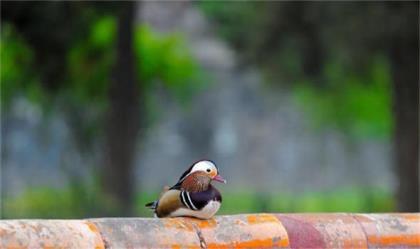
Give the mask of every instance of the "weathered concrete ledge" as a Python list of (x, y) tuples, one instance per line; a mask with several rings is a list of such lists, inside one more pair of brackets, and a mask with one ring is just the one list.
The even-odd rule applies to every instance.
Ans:
[(171, 218), (163, 219), (141, 218), (108, 218), (77, 220), (0, 220), (0, 248), (140, 248), (293, 248), (420, 248), (420, 213), (359, 214), (339, 213), (325, 213), (323, 214), (249, 214), (226, 216), (218, 216), (213, 219), (204, 221), (191, 218)]

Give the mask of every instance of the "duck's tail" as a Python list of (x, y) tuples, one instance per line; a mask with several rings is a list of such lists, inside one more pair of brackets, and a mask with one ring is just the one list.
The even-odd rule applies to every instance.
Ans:
[(145, 204), (145, 207), (155, 210), (157, 207), (158, 201), (155, 201)]
[[(145, 204), (145, 207), (149, 208), (153, 210), (157, 210), (156, 209), (158, 205), (158, 200)], [(164, 186), (164, 187), (161, 193), (160, 194), (159, 200), (161, 196), (162, 197), (163, 194), (167, 192), (170, 188), (169, 186)]]

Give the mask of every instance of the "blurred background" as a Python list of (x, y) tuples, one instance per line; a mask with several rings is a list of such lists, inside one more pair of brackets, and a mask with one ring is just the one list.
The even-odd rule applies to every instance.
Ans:
[(217, 163), (228, 184), (217, 186), (224, 195), (220, 214), (262, 212), (362, 212), (419, 211), (419, 2), (203, 2), (199, 1), (165, 2), (1, 2), (1, 218), (68, 218), (110, 216), (153, 216), (143, 205), (155, 199), (164, 185), (173, 185), (185, 169), (198, 159), (209, 158)]

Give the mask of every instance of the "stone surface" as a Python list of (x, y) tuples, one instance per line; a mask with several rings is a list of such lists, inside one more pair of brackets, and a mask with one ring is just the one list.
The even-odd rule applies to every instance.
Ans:
[(420, 248), (420, 213), (392, 214), (365, 214), (325, 213), (323, 214), (247, 214), (219, 216), (209, 220), (201, 220), (190, 218), (166, 218), (162, 219), (140, 218), (106, 218), (81, 220), (0, 220), (0, 248), (111, 248), (247, 248), (338, 248)]
[(293, 217), (289, 217), (286, 215), (280, 215), (279, 218), (285, 227), (287, 231), (290, 243), (290, 248), (311, 248), (316, 249), (325, 248), (325, 243), (321, 233), (312, 225), (310, 223), (297, 219)]
[(332, 213), (330, 214), (282, 214), (277, 215), (285, 226), (291, 240), (291, 248), (302, 248), (306, 247), (317, 248), (368, 248), (365, 235), (362, 228), (356, 220), (349, 214)]
[(204, 221), (195, 219), (188, 219), (201, 231), (201, 235), (206, 244), (207, 248), (288, 248), (289, 244), (289, 241), (287, 233), (280, 221), (273, 214), (249, 214), (245, 215), (219, 216), (213, 219)]
[(100, 231), (106, 247), (111, 249), (128, 248), (200, 248), (200, 241), (195, 229), (194, 228), (191, 223), (182, 218), (151, 219), (149, 218), (105, 218), (101, 219), (91, 219), (90, 221), (97, 225)]
[(420, 215), (418, 214), (354, 214), (353, 216), (361, 225), (366, 235), (369, 247), (370, 248), (420, 248)]
[(0, 248), (83, 248), (91, 248), (98, 249), (105, 248), (97, 228), (94, 224), (87, 221), (79, 220), (2, 220), (0, 223)]

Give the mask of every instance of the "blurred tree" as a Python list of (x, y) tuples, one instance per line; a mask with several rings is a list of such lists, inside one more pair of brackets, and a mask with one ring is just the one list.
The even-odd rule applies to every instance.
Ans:
[[(1, 74), (2, 102), (15, 96), (36, 89), (37, 101), (47, 103), (43, 108), (48, 109), (48, 105), (59, 103), (63, 105), (65, 117), (71, 126), (73, 138), (81, 153), (89, 146), (89, 137), (95, 137), (103, 143), (102, 167), (98, 168), (105, 199), (97, 198), (106, 201), (93, 215), (132, 215), (134, 187), (133, 161), (138, 135), (143, 136), (142, 132), (152, 113), (149, 109), (153, 101), (151, 92), (156, 84), (160, 84), (177, 98), (185, 102), (189, 95), (198, 88), (198, 69), (182, 40), (175, 36), (159, 37), (146, 27), (135, 26), (135, 14), (138, 10), (135, 2), (110, 2), (106, 3), (88, 2), (5, 2), (1, 8), (2, 28), (2, 69)], [(100, 140), (103, 133), (104, 141)]]
[(118, 15), (116, 53), (116, 60), (113, 77), (109, 89), (109, 108), (106, 126), (105, 163), (105, 167), (103, 173), (103, 185), (106, 193), (110, 194), (114, 199), (113, 203), (119, 203), (119, 209), (123, 209), (124, 214), (132, 214), (132, 206), (134, 194), (133, 181), (133, 162), (137, 139), (137, 134), (139, 130), (141, 118), (145, 117), (144, 110), (144, 104), (140, 105), (139, 101), (144, 102), (143, 93), (143, 89), (139, 89), (140, 84), (136, 83), (135, 64), (135, 56), (133, 47), (134, 39), (134, 26), (136, 6), (136, 2), (126, 2), (120, 7)]
[(420, 206), (419, 161), (419, 101), (419, 41), (419, 35), (417, 26), (419, 22), (418, 1), (416, 5), (394, 6), (405, 14), (398, 31), (390, 39), (390, 44), (388, 52), (392, 66), (393, 86), (394, 112), (395, 122), (394, 133), (395, 163), (397, 175), (399, 180), (397, 193), (398, 203), (398, 210), (405, 212), (416, 212), (420, 211)]
[(19, 33), (23, 36), (35, 53), (35, 66), (42, 79), (38, 81), (51, 93), (55, 93), (59, 90), (67, 87), (69, 74), (67, 70), (67, 53), (75, 44), (84, 40), (88, 35), (90, 25), (100, 14), (109, 13), (118, 15), (116, 54), (116, 60), (113, 75), (109, 89), (109, 105), (108, 120), (106, 124), (105, 165), (102, 176), (102, 181), (106, 195), (109, 199), (112, 207), (102, 211), (117, 214), (131, 214), (133, 193), (133, 183), (132, 176), (133, 158), (139, 122), (140, 109), (138, 104), (139, 92), (135, 81), (133, 43), (135, 2), (125, 2), (117, 4), (80, 3), (70, 3), (48, 2), (40, 3), (18, 2), (6, 2), (2, 9), (2, 19), (14, 25)]
[[(340, 128), (349, 132), (374, 125), (376, 130), (385, 129), (386, 133), (391, 133), (391, 125), (384, 125), (387, 121), (388, 104), (387, 97), (387, 64), (390, 64), (392, 77), (392, 99), (394, 107), (394, 123), (395, 167), (399, 183), (397, 191), (398, 211), (419, 211), (419, 106), (419, 79), (418, 44), (419, 2), (328, 3), (310, 2), (269, 2), (223, 3), (202, 1), (199, 5), (219, 27), (220, 34), (242, 53), (244, 62), (258, 63), (269, 75), (282, 78), (284, 82), (306, 82), (306, 86), (298, 87), (305, 90), (303, 96), (320, 96), (310, 98), (313, 105), (327, 109), (323, 118), (328, 118), (329, 123), (337, 123)], [(317, 101), (322, 104), (317, 105), (312, 101)], [(375, 110), (374, 106), (381, 107)]]

